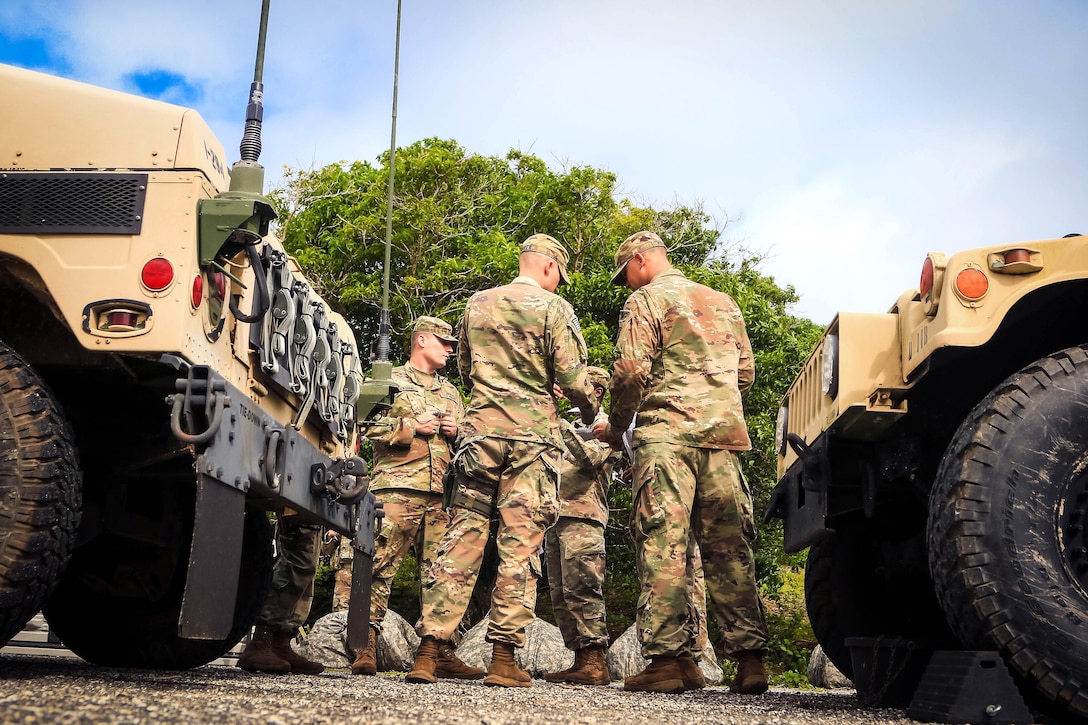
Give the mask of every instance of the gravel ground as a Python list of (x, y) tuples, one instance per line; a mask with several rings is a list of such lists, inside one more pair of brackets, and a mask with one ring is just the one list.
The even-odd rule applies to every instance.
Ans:
[(0, 721), (27, 723), (130, 723), (259, 722), (274, 725), (297, 723), (465, 724), (606, 725), (746, 723), (751, 724), (913, 724), (901, 709), (858, 709), (854, 690), (803, 691), (774, 688), (761, 697), (731, 695), (724, 686), (678, 695), (625, 693), (618, 682), (607, 688), (558, 685), (535, 679), (531, 688), (491, 688), (479, 682), (440, 681), (437, 685), (406, 685), (401, 675), (385, 674), (375, 677), (355, 677), (346, 670), (331, 670), (317, 676), (282, 676), (252, 675), (232, 667), (211, 665), (188, 671), (146, 671), (96, 667), (80, 661), (7, 654), (0, 659)]

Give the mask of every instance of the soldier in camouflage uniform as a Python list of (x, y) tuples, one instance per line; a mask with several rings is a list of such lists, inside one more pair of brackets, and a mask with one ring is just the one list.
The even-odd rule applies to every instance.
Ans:
[(701, 552), (711, 609), (724, 634), (728, 654), (738, 660), (738, 672), (729, 689), (733, 692), (758, 695), (768, 688), (762, 660), (767, 646), (768, 634), (756, 585), (752, 543), (755, 533), (750, 493), (741, 472), (736, 452), (751, 449), (740, 397), (754, 382), (754, 360), (741, 312), (730, 296), (692, 282), (670, 265), (661, 239), (653, 232), (639, 232), (626, 239), (617, 250), (614, 283), (627, 285), (633, 292), (622, 309), (611, 393), (612, 406), (608, 424), (595, 426), (594, 433), (607, 440), (617, 440), (638, 412), (633, 438), (635, 459), (632, 531), (636, 541), (641, 590), (637, 621), (643, 655), (652, 660), (646, 670), (625, 680), (626, 690), (679, 692), (705, 685), (693, 658), (692, 591), (695, 542)]
[(321, 526), (300, 522), (294, 512), (286, 511), (278, 516), (276, 524), (276, 543), (277, 555), (273, 570), (270, 591), (256, 620), (257, 625), (253, 637), (239, 657), (237, 667), (251, 672), (311, 674), (323, 672), (324, 666), (300, 656), (291, 649), (290, 640), (305, 621), (311, 608), (320, 544)]
[[(613, 469), (622, 456), (614, 447), (591, 437), (586, 438), (566, 420), (560, 420), (562, 434), (567, 450), (560, 472), (560, 510), (558, 522), (545, 534), (545, 548), (553, 614), (568, 648), (575, 651), (575, 663), (566, 670), (545, 675), (546, 681), (607, 686), (611, 681), (605, 658), (608, 636), (603, 588), (605, 575), (605, 528), (609, 514), (607, 493)], [(590, 366), (586, 371), (598, 400), (602, 400), (610, 381), (609, 373), (602, 368)]]
[[(391, 584), (410, 546), (414, 546), (422, 573), (430, 569), (439, 542), (449, 528), (450, 516), (443, 508), (443, 480), (450, 463), (459, 425), (464, 416), (464, 407), (458, 390), (438, 373), (458, 343), (449, 324), (435, 317), (419, 316), (412, 330), (409, 363), (392, 370), (392, 379), (399, 388), (389, 412), (364, 432), (373, 443), (373, 470), (371, 490), (384, 508), (383, 526), (378, 534), (373, 564), (370, 620), (371, 632), (367, 648), (355, 651), (353, 674), (376, 675), (376, 643), (387, 608)], [(463, 679), (480, 679), (485, 671), (464, 665), (448, 643), (439, 652), (436, 676)]]
[(519, 260), (520, 274), (510, 284), (476, 293), (469, 300), (459, 330), (458, 362), (462, 380), (470, 390), (470, 403), (460, 430), (460, 442), (454, 465), (457, 475), (452, 525), (424, 582), (422, 616), (417, 629), (422, 638), (412, 670), (405, 679), (410, 682), (435, 682), (436, 654), (455, 632), (470, 598), (494, 519), (499, 562), (486, 638), (494, 647), (485, 685), (529, 686), (532, 678), (514, 662), (514, 648), (524, 646), (526, 625), (533, 620), (543, 534), (558, 518), (558, 474), (561, 457), (558, 407), (553, 389), (556, 385), (581, 412), (585, 424), (593, 422), (598, 405), (586, 375), (586, 347), (571, 305), (553, 292), (566, 277), (567, 251), (552, 237), (537, 233), (523, 243)]

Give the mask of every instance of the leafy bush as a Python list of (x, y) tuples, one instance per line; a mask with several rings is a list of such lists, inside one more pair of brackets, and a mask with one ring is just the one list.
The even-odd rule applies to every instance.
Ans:
[(765, 613), (771, 637), (767, 659), (768, 670), (774, 683), (797, 687), (807, 683), (807, 665), (812, 650), (817, 643), (806, 613), (804, 598), (804, 569), (784, 566), (779, 569), (779, 586), (773, 590), (761, 585), (761, 593), (765, 606)]

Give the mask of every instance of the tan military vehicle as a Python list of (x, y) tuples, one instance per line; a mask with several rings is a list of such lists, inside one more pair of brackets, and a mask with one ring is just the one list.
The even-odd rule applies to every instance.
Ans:
[(918, 289), (905, 291), (887, 314), (841, 313), (834, 319), (784, 399), (778, 421), (779, 479), (767, 515), (783, 518), (786, 550), (795, 552), (811, 545), (806, 572), (807, 606), (814, 630), (831, 660), (848, 675), (853, 671), (847, 638), (885, 636), (933, 648), (999, 651), (1029, 702), (1080, 718), (1088, 717), (1088, 551), (1085, 513), (1088, 502), (1088, 247), (1088, 236), (1069, 237), (981, 248), (951, 255), (932, 253), (924, 260)]
[(270, 575), (271, 537), (267, 511), (292, 513), (350, 535), (359, 526), (358, 540), (372, 553), (373, 497), (366, 492), (365, 466), (355, 455), (357, 417), (381, 395), (359, 401), (364, 383), (359, 351), (345, 319), (331, 311), (268, 229), (275, 212), (262, 194), (263, 170), (257, 162), (263, 87), (254, 81), (240, 161), (228, 169), (224, 148), (193, 110), (0, 65), (0, 328), (0, 643), (5, 642), (42, 606), (53, 633), (83, 658), (100, 664), (185, 668), (215, 659), (236, 644), (254, 622)]

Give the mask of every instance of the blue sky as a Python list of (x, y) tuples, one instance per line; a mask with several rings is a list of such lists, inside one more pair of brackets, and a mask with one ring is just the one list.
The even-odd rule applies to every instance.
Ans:
[[(501, 155), (513, 147), (539, 155), (554, 167), (590, 165), (616, 172), (624, 195), (656, 206), (697, 202), (728, 224), (723, 237), (765, 253), (763, 271), (802, 295), (794, 311), (825, 325), (838, 309), (885, 311), (903, 290), (916, 285), (924, 253), (1088, 232), (1088, 89), (1083, 79), (1088, 65), (1088, 3), (1070, 0), (856, 0), (739, 2), (731, 0), (528, 0), (516, 2), (404, 0), (398, 130), (401, 145), (429, 136), (455, 139), (472, 152)], [(4, 0), (0, 5), (0, 61), (198, 108), (235, 160), (255, 51), (260, 0), (192, 0), (170, 3), (124, 0)], [(270, 186), (280, 180), (283, 167), (311, 168), (343, 160), (374, 159), (388, 146), (396, 0), (272, 0), (265, 72), (264, 164)]]

